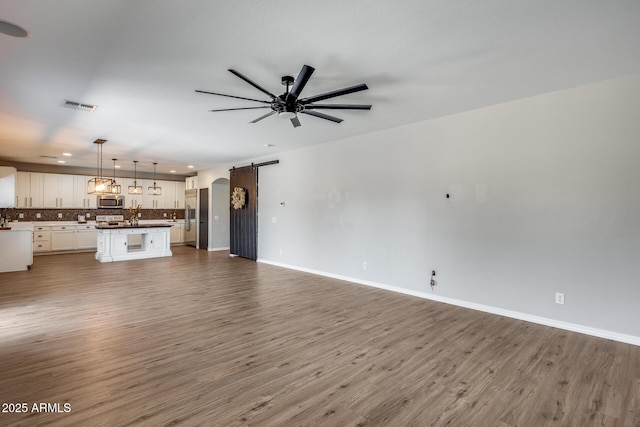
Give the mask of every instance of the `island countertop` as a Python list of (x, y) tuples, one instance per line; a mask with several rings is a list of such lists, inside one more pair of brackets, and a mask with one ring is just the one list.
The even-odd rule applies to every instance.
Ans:
[(156, 224), (144, 224), (132, 225), (128, 224), (120, 225), (102, 225), (96, 224), (95, 229), (130, 229), (149, 228), (168, 227), (172, 227), (172, 224), (162, 223), (158, 223)]

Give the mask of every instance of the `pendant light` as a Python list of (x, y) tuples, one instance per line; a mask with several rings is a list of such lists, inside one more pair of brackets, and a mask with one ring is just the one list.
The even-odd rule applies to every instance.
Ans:
[(162, 194), (162, 188), (156, 185), (156, 168), (157, 162), (153, 162), (154, 168), (154, 179), (153, 186), (148, 187), (148, 194), (151, 195), (158, 196)]
[(134, 160), (134, 181), (133, 185), (128, 186), (128, 194), (131, 194), (140, 195), (144, 192), (142, 186), (138, 186), (137, 183), (137, 161)]
[(116, 161), (118, 159), (112, 159), (114, 163), (113, 173), (113, 177), (112, 182), (110, 188), (110, 194), (121, 194), (121, 187), (118, 183), (117, 185), (115, 177)]
[(111, 189), (112, 180), (107, 178), (103, 178), (102, 173), (102, 147), (106, 140), (102, 139), (98, 139), (93, 142), (98, 146), (97, 153), (97, 166), (96, 177), (89, 180), (87, 184), (87, 193), (90, 194), (99, 194), (97, 195), (109, 194)]

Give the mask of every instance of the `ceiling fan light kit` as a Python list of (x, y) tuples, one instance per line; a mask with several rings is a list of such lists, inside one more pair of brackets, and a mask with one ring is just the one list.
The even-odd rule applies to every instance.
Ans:
[(276, 114), (283, 119), (289, 119), (294, 127), (302, 126), (297, 115), (300, 113), (320, 118), (337, 123), (342, 123), (342, 119), (314, 110), (322, 109), (345, 110), (370, 110), (372, 106), (368, 104), (313, 104), (315, 102), (369, 89), (364, 83), (305, 98), (299, 97), (315, 69), (305, 64), (296, 78), (289, 76), (283, 76), (281, 82), (286, 88), (286, 92), (279, 96), (275, 95), (237, 71), (232, 69), (227, 70), (270, 97), (272, 100), (262, 100), (200, 90), (195, 92), (246, 100), (266, 104), (261, 106), (208, 110), (213, 112), (271, 108), (269, 112), (248, 123), (256, 123), (270, 116)]

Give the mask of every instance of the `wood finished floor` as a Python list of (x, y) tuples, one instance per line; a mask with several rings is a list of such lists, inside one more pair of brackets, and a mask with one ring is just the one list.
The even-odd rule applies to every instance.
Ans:
[(31, 271), (0, 274), (0, 402), (10, 403), (50, 403), (71, 404), (69, 413), (0, 414), (0, 425), (107, 426), (310, 426), (640, 426), (640, 347), (600, 339), (245, 260), (185, 247), (175, 247), (173, 258), (99, 264), (90, 253), (36, 257)]

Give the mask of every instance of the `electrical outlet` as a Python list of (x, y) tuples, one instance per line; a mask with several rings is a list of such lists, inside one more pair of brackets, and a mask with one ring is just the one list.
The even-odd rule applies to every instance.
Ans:
[(368, 266), (367, 262), (366, 261), (362, 263), (362, 268), (363, 270), (367, 270)]
[(90, 213), (86, 213), (85, 216), (86, 218), (90, 218), (91, 216), (91, 214)]
[(279, 252), (280, 255), (283, 255), (283, 249), (280, 249)]
[(277, 223), (277, 217), (272, 217), (272, 223)]
[(24, 219), (24, 213), (19, 213), (19, 219)]
[(562, 306), (565, 302), (565, 298), (564, 293), (557, 292), (555, 295), (555, 300), (556, 304), (561, 304)]
[(165, 213), (167, 212), (163, 213), (163, 217), (166, 218), (167, 217), (167, 213)]
[(36, 213), (36, 218), (39, 219), (41, 218), (41, 213)]
[(58, 213), (57, 216), (57, 218), (61, 219), (63, 216), (63, 214), (62, 213)]

